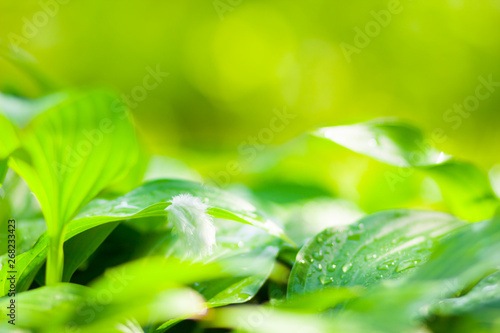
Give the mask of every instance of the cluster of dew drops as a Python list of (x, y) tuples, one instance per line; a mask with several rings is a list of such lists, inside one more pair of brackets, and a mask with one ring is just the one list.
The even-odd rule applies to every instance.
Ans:
[[(357, 227), (360, 231), (355, 231), (351, 230), (347, 233), (339, 233), (335, 236), (335, 232), (332, 228), (327, 229), (315, 237), (314, 242), (309, 246), (320, 249), (313, 252), (311, 256), (300, 260), (299, 264), (304, 265), (308, 264), (309, 268), (305, 277), (310, 278), (314, 275), (318, 275), (319, 282), (323, 285), (327, 285), (335, 282), (334, 273), (340, 274), (340, 285), (346, 285), (350, 282), (346, 274), (354, 267), (352, 262), (343, 264), (334, 262), (334, 253), (329, 251), (329, 249), (323, 250), (325, 247), (330, 248), (339, 248), (348, 241), (353, 242), (359, 241), (361, 237), (361, 230), (365, 227), (361, 222)], [(416, 267), (422, 262), (421, 253), (430, 249), (433, 245), (433, 241), (428, 241), (424, 246), (415, 248), (411, 251), (414, 258), (401, 260), (397, 259), (387, 259), (377, 264), (377, 274), (373, 277), (378, 280), (392, 276), (394, 272), (399, 273)], [(376, 261), (378, 258), (377, 254), (369, 253), (363, 257), (366, 262)], [(392, 240), (393, 245), (401, 239), (396, 238)], [(382, 248), (380, 252), (388, 252), (388, 248)], [(352, 255), (347, 251), (345, 251), (344, 257)], [(360, 252), (365, 248), (363, 247), (356, 252)], [(329, 260), (323, 260), (326, 256)], [(365, 275), (365, 279), (371, 277)]]

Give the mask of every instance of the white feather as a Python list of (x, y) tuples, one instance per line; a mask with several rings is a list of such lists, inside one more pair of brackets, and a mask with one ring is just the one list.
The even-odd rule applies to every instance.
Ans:
[(186, 255), (194, 259), (199, 259), (212, 254), (216, 245), (216, 231), (212, 218), (207, 212), (208, 206), (198, 198), (188, 194), (181, 194), (172, 198), (171, 203), (165, 210), (168, 211), (168, 221), (173, 224), (186, 251)]

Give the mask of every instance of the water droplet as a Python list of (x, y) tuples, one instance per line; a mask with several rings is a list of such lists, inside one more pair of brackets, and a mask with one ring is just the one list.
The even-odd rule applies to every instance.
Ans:
[(320, 276), (319, 279), (319, 280), (321, 283), (321, 284), (325, 285), (333, 282), (334, 281), (333, 277), (324, 276)]
[(334, 264), (329, 265), (327, 267), (327, 271), (332, 272), (334, 272), (336, 268), (336, 265)]
[(321, 264), (316, 264), (318, 265), (314, 265), (310, 266), (312, 267), (314, 271), (319, 272), (321, 272), (323, 268)]
[(305, 264), (306, 263), (305, 260), (300, 260), (299, 263), (301, 264)]
[(322, 235), (318, 235), (316, 239), (316, 241), (320, 243), (324, 241), (324, 237)]
[(365, 256), (365, 260), (368, 261), (374, 259), (378, 258), (377, 257), (377, 255), (375, 254), (369, 254)]
[(361, 222), (358, 226), (359, 229), (364, 229), (364, 224), (362, 223)]
[(377, 268), (379, 270), (388, 270), (393, 266), (395, 265), (395, 262), (392, 258), (381, 263)]
[(322, 260), (324, 257), (324, 255), (322, 251), (320, 249), (320, 251), (313, 253), (313, 258), (317, 260)]
[(408, 269), (415, 268), (420, 260), (418, 259), (413, 259), (409, 260), (405, 260), (400, 262), (396, 268), (395, 272), (401, 272)]
[(352, 263), (349, 263), (347, 264), (342, 267), (342, 271), (345, 273), (349, 271), (352, 267)]

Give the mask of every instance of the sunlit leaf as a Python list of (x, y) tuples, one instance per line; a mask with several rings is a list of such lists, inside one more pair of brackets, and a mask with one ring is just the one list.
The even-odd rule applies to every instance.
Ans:
[[(274, 234), (282, 235), (278, 226), (258, 212), (255, 207), (248, 203), (217, 189), (203, 186), (199, 184), (186, 181), (166, 180), (158, 180), (146, 184), (119, 198), (111, 200), (97, 199), (92, 202), (72, 221), (66, 227), (65, 239), (67, 240), (87, 230), (110, 222), (156, 216), (166, 216), (165, 208), (169, 205), (169, 201), (172, 197), (184, 193), (189, 193), (204, 199), (208, 199), (209, 214), (217, 218), (233, 220), (258, 227)], [(17, 287), (19, 291), (28, 289), (36, 274), (45, 261), (49, 240), (48, 233), (44, 233), (32, 249), (17, 256), (16, 266), (18, 271), (18, 280)], [(6, 293), (6, 279), (7, 271), (5, 267), (0, 272), (0, 283), (2, 294)]]
[(500, 272), (495, 272), (482, 280), (463, 296), (443, 300), (433, 307), (433, 312), (443, 315), (455, 315), (477, 309), (486, 304), (492, 301), (500, 301)]
[(414, 168), (427, 174), (439, 184), (443, 196), (451, 211), (460, 217), (473, 222), (493, 217), (494, 212), (498, 207), (499, 201), (492, 189), (486, 174), (476, 167), (468, 163), (452, 160), (450, 156), (438, 150), (433, 146), (444, 141), (444, 133), (437, 131), (433, 132), (431, 137), (427, 138), (416, 128), (410, 125), (390, 119), (381, 120), (351, 125), (320, 128), (313, 133), (316, 136), (330, 140), (351, 150), (365, 155), (387, 164), (399, 167), (397, 171), (386, 173), (386, 180), (393, 188), (404, 181), (413, 171), (406, 168)]
[(108, 185), (123, 176), (137, 159), (138, 149), (133, 128), (127, 117), (126, 110), (117, 106), (116, 97), (105, 92), (93, 91), (89, 92), (67, 92), (63, 100), (56, 104), (48, 107), (42, 103), (38, 106), (43, 109), (31, 121), (26, 127), (19, 129), (20, 144), (21, 148), (11, 155), (10, 166), (24, 178), (40, 202), (52, 241), (47, 273), (49, 283), (57, 282), (62, 276), (62, 244), (66, 223), (70, 221), (80, 209)]
[(328, 228), (309, 241), (301, 250), (298, 255), (290, 277), (288, 289), (290, 295), (314, 291), (325, 287), (338, 286), (371, 286), (382, 280), (398, 278), (404, 275), (427, 260), (435, 241), (444, 235), (465, 224), (452, 216), (443, 213), (405, 210), (397, 210), (381, 212), (367, 216), (344, 229)]
[(314, 135), (325, 138), (356, 152), (372, 157), (382, 162), (401, 167), (420, 166), (427, 166), (441, 163), (451, 158), (428, 144), (420, 130), (410, 125), (388, 119), (351, 125), (328, 127), (321, 128), (314, 132)]
[[(80, 303), (84, 302), (88, 293), (88, 287), (74, 284), (62, 284), (55, 286), (49, 286), (16, 295), (16, 327), (34, 329), (40, 330), (53, 328), (64, 322), (66, 316), (68, 311), (75, 310)], [(7, 314), (7, 305), (10, 301), (9, 297), (0, 299), (2, 318)], [(9, 327), (6, 321), (2, 320), (0, 324)]]
[(8, 163), (7, 159), (0, 159), (0, 188), (2, 187), (4, 180), (8, 170)]
[(428, 261), (415, 270), (414, 274), (410, 274), (400, 280), (386, 281), (391, 283), (380, 284), (368, 289), (363, 296), (346, 305), (350, 316), (354, 316), (385, 332), (400, 332), (418, 328), (423, 325), (423, 319), (432, 314), (430, 310), (439, 302), (463, 292), (468, 286), (493, 270), (500, 265), (500, 226), (498, 216), (495, 219), (462, 226), (440, 241), (436, 246)]

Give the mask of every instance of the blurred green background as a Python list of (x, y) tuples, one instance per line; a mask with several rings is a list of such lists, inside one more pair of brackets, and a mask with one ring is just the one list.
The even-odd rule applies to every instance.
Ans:
[[(250, 184), (255, 188), (270, 182), (318, 187), (332, 194), (355, 201), (366, 211), (403, 206), (431, 206), (436, 200), (435, 187), (422, 178), (408, 177), (406, 185), (390, 191), (382, 175), (389, 167), (341, 148), (300, 137), (301, 133), (316, 127), (354, 123), (381, 117), (397, 117), (411, 122), (428, 133), (441, 128), (448, 139), (435, 145), (440, 149), (461, 159), (472, 161), (487, 171), (500, 162), (500, 0), (344, 1), (257, 1), (253, 0), (181, 1), (50, 0), (30, 1), (0, 0), (0, 39), (16, 43), (34, 56), (45, 73), (58, 81), (62, 87), (104, 85), (126, 95), (147, 92), (130, 104), (137, 126), (150, 152), (175, 158), (181, 175), (190, 167), (204, 178), (216, 178), (235, 160), (241, 168), (229, 181)], [(27, 76), (0, 59), (0, 86), (3, 91), (36, 98), (41, 94)], [(471, 112), (456, 113), (452, 107), (472, 101), (483, 79), (494, 82), (489, 91), (481, 88), (488, 96), (479, 100)], [(141, 89), (150, 69), (168, 73), (154, 89)], [(287, 124), (267, 135), (276, 111), (293, 114)], [(249, 137), (256, 137), (258, 145), (248, 148)]]

